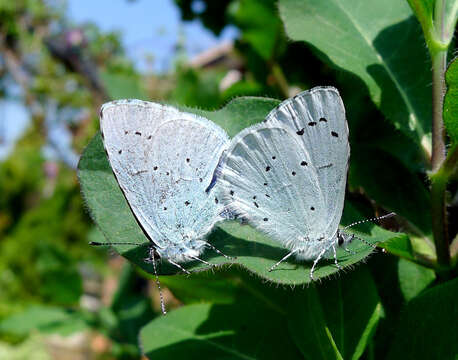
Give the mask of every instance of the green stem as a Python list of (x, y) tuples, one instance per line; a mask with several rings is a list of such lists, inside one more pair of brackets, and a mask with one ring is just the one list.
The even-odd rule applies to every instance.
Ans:
[(443, 174), (436, 174), (438, 175), (431, 178), (432, 182), (431, 186), (432, 226), (436, 248), (437, 260), (439, 267), (439, 271), (448, 269), (450, 265), (450, 256), (447, 229), (445, 201), (445, 194), (447, 179)]
[(443, 101), (446, 89), (445, 76), (448, 46), (442, 46), (446, 36), (445, 31), (445, 0), (436, 0), (434, 13), (435, 39), (429, 43), (431, 57), (432, 59), (432, 94), (433, 98), (432, 145), (432, 171), (437, 172), (444, 160), (446, 155), (445, 144), (445, 134), (443, 122)]
[(447, 227), (446, 204), (446, 188), (448, 176), (441, 168), (446, 158), (445, 139), (445, 132), (443, 122), (443, 102), (446, 89), (445, 76), (448, 46), (444, 46), (444, 41), (446, 41), (445, 26), (445, 0), (436, 0), (434, 15), (435, 39), (428, 44), (432, 60), (432, 104), (433, 108), (432, 131), (432, 172), (430, 176), (431, 182), (431, 201), (432, 227), (437, 256), (438, 272), (442, 273), (450, 268), (450, 254)]
[(443, 121), (443, 101), (446, 88), (444, 75), (446, 68), (447, 50), (440, 50), (438, 51), (434, 51), (432, 55), (432, 93), (433, 101), (432, 138), (432, 171), (435, 172), (438, 170), (445, 159), (446, 152), (445, 147), (445, 135)]

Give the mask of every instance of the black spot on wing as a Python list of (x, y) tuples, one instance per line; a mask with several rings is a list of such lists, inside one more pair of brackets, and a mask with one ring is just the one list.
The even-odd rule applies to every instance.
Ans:
[(266, 172), (270, 171), (271, 167), (269, 166), (268, 165), (265, 169)]
[(185, 205), (187, 206), (191, 204), (190, 203), (189, 201), (185, 201)]
[(318, 120), (321, 122), (327, 122), (327, 120), (323, 117)]
[(302, 129), (296, 132), (296, 134), (302, 136), (304, 133), (304, 128), (302, 128)]
[(299, 164), (302, 166), (306, 166), (309, 164), (305, 161), (303, 161)]
[(137, 135), (141, 136), (142, 135), (141, 132), (137, 131), (136, 130), (135, 135)]
[(122, 154), (122, 150), (120, 149), (118, 152), (118, 154)]
[(253, 202), (256, 208), (259, 208), (259, 204), (258, 206), (257, 202)]
[(334, 137), (338, 137), (338, 133), (333, 131), (331, 131), (331, 135)]
[(313, 122), (309, 122), (308, 125), (309, 126), (314, 126), (318, 123), (311, 121)]

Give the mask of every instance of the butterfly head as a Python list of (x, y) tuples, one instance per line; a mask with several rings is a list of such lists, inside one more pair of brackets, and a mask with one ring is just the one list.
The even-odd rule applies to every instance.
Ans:
[(344, 232), (339, 229), (338, 231), (337, 229), (336, 240), (337, 244), (339, 247), (344, 245), (347, 244), (351, 243), (355, 236), (353, 235), (355, 234), (349, 234)]

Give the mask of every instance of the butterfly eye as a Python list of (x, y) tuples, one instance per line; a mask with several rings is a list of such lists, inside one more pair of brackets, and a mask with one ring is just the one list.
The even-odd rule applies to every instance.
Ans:
[(343, 245), (344, 241), (344, 237), (343, 236), (339, 234), (338, 237), (338, 246), (339, 246)]

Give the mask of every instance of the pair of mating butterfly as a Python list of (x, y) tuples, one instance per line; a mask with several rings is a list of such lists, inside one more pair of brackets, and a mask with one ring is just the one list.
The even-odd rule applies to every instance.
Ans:
[(103, 141), (113, 171), (134, 215), (151, 242), (149, 260), (156, 269), (155, 254), (186, 272), (180, 263), (192, 260), (204, 261), (198, 257), (207, 246), (220, 252), (204, 240), (216, 223), (230, 217), (238, 218), (260, 230), (291, 251), (270, 270), (292, 255), (305, 260), (314, 260), (310, 273), (311, 279), (318, 260), (332, 252), (337, 266), (336, 247), (348, 243), (354, 237), (338, 229), (343, 209), (346, 179), (350, 151), (344, 105), (337, 90), (331, 87), (317, 87), (285, 101), (269, 113), (265, 121), (245, 129), (230, 140), (224, 130), (209, 120), (168, 106), (136, 100), (124, 100), (111, 102), (102, 107), (100, 119)]

